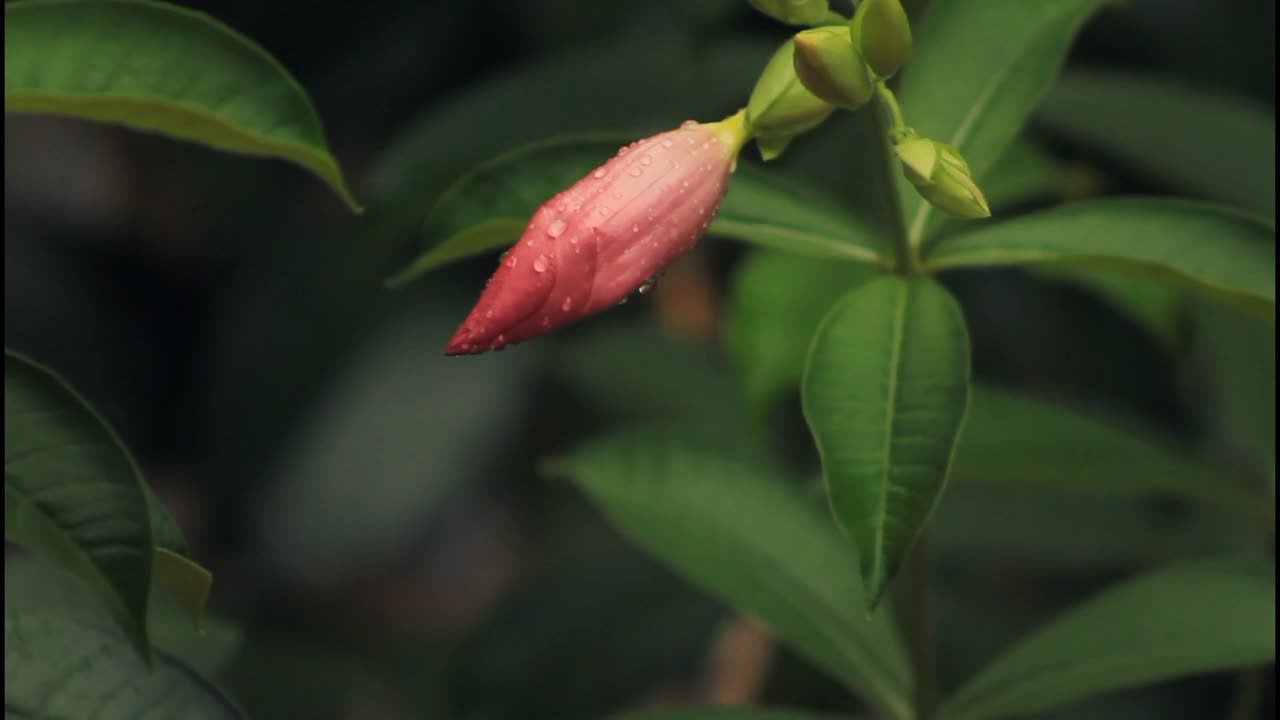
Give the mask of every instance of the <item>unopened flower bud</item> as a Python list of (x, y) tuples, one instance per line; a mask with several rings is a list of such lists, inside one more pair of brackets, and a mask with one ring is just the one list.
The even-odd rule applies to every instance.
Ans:
[(815, 25), (823, 21), (829, 15), (829, 7), (828, 0), (749, 0), (750, 4), (759, 11), (782, 22), (794, 25)]
[(895, 145), (895, 152), (903, 164), (904, 174), (926, 200), (939, 209), (953, 216), (964, 219), (977, 219), (991, 216), (987, 202), (980, 189), (972, 179), (968, 165), (956, 148), (946, 143), (919, 137), (912, 137)]
[(762, 72), (751, 94), (746, 111), (747, 124), (753, 135), (759, 138), (790, 139), (821, 124), (834, 111), (834, 106), (816, 96), (803, 85), (796, 74), (794, 64), (794, 41), (789, 39), (775, 53)]
[(614, 306), (638, 290), (677, 257), (694, 247), (715, 215), (748, 134), (741, 111), (721, 122), (705, 124), (689, 121), (679, 128), (641, 140), (620, 149), (616, 156), (546, 202), (534, 214), (522, 237), (507, 251), (472, 311), (454, 334), (446, 351), (450, 355), (479, 353), (527, 340)]
[(872, 79), (867, 67), (853, 46), (849, 27), (844, 25), (815, 28), (797, 33), (794, 38), (794, 71), (804, 87), (819, 98), (831, 104), (849, 109), (855, 109), (866, 103), (873, 94)]
[(879, 77), (886, 78), (897, 72), (909, 59), (912, 47), (912, 36), (908, 18), (899, 0), (864, 0), (858, 7), (850, 24), (850, 32), (853, 43), (870, 69)]

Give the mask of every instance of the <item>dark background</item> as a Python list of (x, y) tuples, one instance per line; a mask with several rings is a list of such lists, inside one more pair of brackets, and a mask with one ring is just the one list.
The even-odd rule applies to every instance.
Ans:
[[(379, 281), (410, 249), (435, 193), (424, 193), (416, 207), (380, 207), (378, 177), (385, 154), (409, 136), (446, 154), (460, 130), (434, 120), (540, 63), (629, 42), (672, 43), (710, 54), (726, 44), (753, 48), (736, 81), (717, 95), (745, 99), (757, 72), (785, 31), (737, 0), (425, 2), (183, 2), (209, 12), (274, 53), (311, 93), (335, 152), (371, 213), (356, 219), (314, 178), (284, 163), (223, 155), (153, 136), (73, 120), (5, 116), (5, 344), (57, 369), (105, 412), (186, 530), (196, 558), (215, 571), (213, 612), (242, 626), (243, 644), (219, 679), (258, 718), (580, 718), (660, 701), (750, 700), (839, 711), (855, 708), (839, 689), (752, 631), (619, 538), (570, 486), (537, 475), (536, 462), (621, 419), (693, 415), (732, 393), (732, 375), (720, 349), (721, 297), (740, 248), (712, 240), (661, 283), (655, 297), (498, 356), (443, 358), (442, 349), (493, 265), (488, 257), (432, 273), (402, 293), (384, 292)], [(1160, 344), (1091, 296), (1015, 272), (967, 273), (951, 279), (972, 319), (978, 376), (1104, 406), (1190, 443), (1207, 431), (1197, 366), (1172, 359)], [(1082, 34), (1071, 65), (1158, 70), (1274, 106), (1274, 3), (1264, 1), (1136, 0), (1104, 11)], [(973, 539), (982, 561), (943, 567), (948, 595), (942, 611), (944, 684), (954, 683), (1025, 628), (1127, 568), (1078, 562), (1055, 550), (1013, 563), (1007, 550), (1019, 540)], [(1215, 676), (1124, 694), (1054, 717), (1217, 718), (1234, 691), (1231, 678)], [(611, 77), (587, 71), (550, 104), (575, 103), (578, 128), (666, 128), (690, 116), (710, 121), (738, 107), (709, 99), (686, 110), (677, 98), (702, 94), (678, 74), (655, 81), (672, 89), (629, 124), (593, 105), (592, 86)], [(1165, 190), (1056, 137), (1040, 135), (1052, 152), (1119, 192)], [(513, 139), (537, 139), (549, 109), (533, 98), (492, 118)], [(779, 441), (802, 467), (815, 467), (793, 407), (776, 419)], [(970, 499), (956, 499), (949, 522), (962, 548), (968, 528), (986, 524)], [(437, 192), (469, 166), (455, 153), (418, 181)], [(1157, 503), (1133, 511), (1157, 526), (1180, 511)], [(806, 173), (802, 145), (823, 141), (804, 137), (786, 171)], [(759, 682), (751, 659), (773, 666)]]

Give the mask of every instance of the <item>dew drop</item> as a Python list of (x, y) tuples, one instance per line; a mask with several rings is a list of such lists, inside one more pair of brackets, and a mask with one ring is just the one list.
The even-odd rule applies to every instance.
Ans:
[(533, 262), (533, 269), (537, 272), (542, 273), (547, 269), (549, 261), (545, 255), (541, 255)]
[(690, 119), (683, 122), (680, 126), (681, 129), (688, 129), (696, 127), (700, 124), (697, 121)]
[(638, 293), (642, 295), (650, 293), (656, 286), (658, 278), (657, 276), (651, 276), (642, 283), (637, 290)]
[(631, 147), (628, 146), (623, 146), (618, 150), (617, 155), (622, 156), (628, 153)]
[(601, 216), (605, 217), (609, 216), (611, 211), (607, 206), (597, 206), (596, 213)]
[(541, 324), (544, 329), (550, 328), (552, 321), (551, 316), (544, 316), (541, 322)]
[(603, 167), (598, 169), (593, 173), (593, 177), (598, 179), (603, 177), (608, 173)]
[(643, 172), (642, 168), (638, 167), (634, 167), (629, 171), (629, 175), (635, 177), (639, 177)]
[(641, 159), (641, 163), (646, 166), (651, 165), (653, 161), (652, 156), (645, 154)]
[(567, 228), (567, 222), (562, 218), (556, 218), (548, 227), (546, 233), (548, 236), (554, 238), (559, 237), (564, 233)]
[(640, 228), (641, 229), (639, 224), (633, 224), (632, 229), (633, 232), (636, 233), (640, 232)]
[(493, 310), (489, 310), (485, 312), (484, 317), (487, 319), (491, 319), (493, 316)]
[(666, 148), (670, 148), (674, 145), (674, 141), (668, 138), (662, 141), (662, 146)]
[(518, 258), (513, 255), (506, 258), (505, 265), (509, 268), (513, 268), (517, 266)]
[(568, 312), (573, 308), (573, 304), (572, 298), (566, 298), (561, 305), (562, 312)]

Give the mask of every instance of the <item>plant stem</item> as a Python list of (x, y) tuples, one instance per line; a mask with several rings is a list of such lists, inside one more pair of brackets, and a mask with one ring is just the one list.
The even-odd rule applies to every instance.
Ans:
[(891, 126), (888, 132), (891, 141), (898, 141), (901, 135), (908, 133), (911, 129), (906, 125), (905, 118), (895, 95), (883, 80), (875, 83), (875, 94), (890, 117)]
[(916, 707), (918, 720), (932, 720), (936, 714), (937, 696), (936, 668), (933, 626), (930, 611), (930, 578), (927, 529), (917, 540), (908, 560), (907, 576), (908, 584), (908, 618), (912, 656), (916, 686)]
[[(896, 257), (896, 271), (905, 274), (912, 274), (917, 268), (914, 252), (908, 241), (901, 202), (897, 183), (896, 162), (892, 146), (892, 132), (896, 131), (902, 122), (902, 114), (892, 93), (885, 88), (882, 93), (883, 83), (878, 83), (877, 91), (878, 104), (883, 112), (872, 112), (872, 124), (875, 143), (881, 148), (878, 152), (882, 187), (887, 196), (886, 204)], [(885, 127), (891, 123), (893, 127)]]

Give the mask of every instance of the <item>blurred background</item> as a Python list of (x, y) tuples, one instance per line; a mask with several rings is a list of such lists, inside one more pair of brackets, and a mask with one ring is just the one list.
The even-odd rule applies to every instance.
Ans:
[[(55, 368), (99, 407), (135, 452), (147, 477), (186, 531), (195, 557), (214, 571), (214, 634), (227, 650), (210, 665), (213, 676), (257, 718), (587, 718), (662, 703), (756, 702), (841, 712), (858, 709), (843, 691), (623, 540), (572, 486), (538, 474), (538, 462), (605, 428), (632, 421), (693, 422), (760, 439), (804, 477), (818, 470), (793, 396), (763, 420), (744, 411), (724, 342), (726, 294), (744, 250), (714, 239), (670, 270), (650, 297), (502, 354), (446, 359), (442, 350), (493, 266), (492, 256), (448, 267), (392, 294), (380, 280), (414, 252), (418, 227), (438, 194), (472, 165), (519, 144), (572, 130), (659, 131), (688, 118), (717, 119), (744, 105), (757, 73), (786, 32), (738, 0), (508, 0), (504, 2), (207, 0), (180, 3), (207, 11), (273, 52), (312, 95), (335, 152), (371, 213), (354, 218), (317, 179), (281, 162), (230, 156), (122, 129), (56, 118), (5, 115), (5, 344)], [(1247, 481), (1274, 481), (1274, 332), (1227, 313), (1197, 308), (1163, 338), (1073, 285), (1020, 271), (949, 276), (970, 317), (979, 379), (1110, 413), (1178, 447), (1207, 448)], [(1097, 498), (953, 484), (936, 520), (943, 684), (952, 685), (1026, 629), (1117, 576), (1219, 542), (1219, 523), (1175, 502)], [(1274, 4), (1267, 1), (1133, 0), (1105, 10), (1085, 29), (1071, 57), (1071, 69), (1155, 73), (1232, 98), (1274, 124)], [(1056, 169), (1051, 193), (1009, 208), (1010, 213), (1097, 193), (1196, 192), (1158, 179), (1037, 119), (1027, 137)], [(819, 183), (854, 209), (874, 214), (878, 193), (857, 158), (866, 130), (855, 116), (838, 116), (797, 143), (778, 168)], [(1238, 687), (1226, 676), (1198, 678), (1110, 697), (1053, 717), (1219, 718)], [(1273, 683), (1259, 710), (1272, 717)]]

